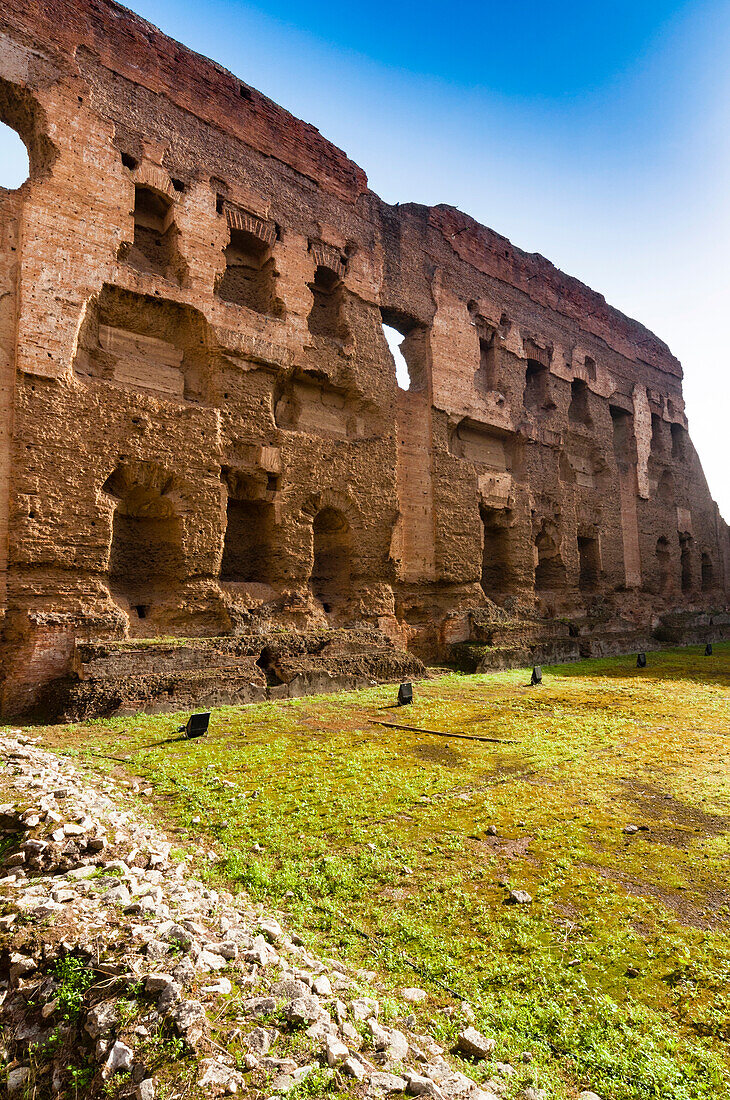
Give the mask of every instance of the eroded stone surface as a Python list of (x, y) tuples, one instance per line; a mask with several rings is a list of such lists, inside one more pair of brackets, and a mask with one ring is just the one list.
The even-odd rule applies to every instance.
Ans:
[[(708, 491), (686, 425), (679, 364), (662, 342), (583, 285), (449, 206), (387, 205), (369, 190), (364, 172), (321, 136), (233, 76), (106, 0), (5, 0), (0, 45), (0, 119), (18, 130), (30, 149), (31, 183), (0, 196), (0, 610), (4, 614), (2, 706), (7, 713), (44, 709), (79, 715), (302, 694), (418, 674), (418, 657), (458, 658), (467, 667), (609, 652), (666, 641), (704, 641), (727, 634), (730, 539)], [(382, 324), (400, 331), (411, 387), (400, 389)], [(199, 641), (135, 648), (133, 640), (173, 635)]]

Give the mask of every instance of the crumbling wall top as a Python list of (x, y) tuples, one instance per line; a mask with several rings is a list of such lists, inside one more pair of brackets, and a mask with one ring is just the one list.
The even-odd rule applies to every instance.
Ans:
[(539, 253), (527, 253), (514, 246), (508, 239), (479, 223), (466, 214), (448, 204), (428, 208), (429, 223), (441, 233), (462, 260), (484, 273), (519, 289), (537, 303), (566, 316), (630, 360), (641, 361), (677, 377), (682, 378), (682, 368), (665, 343), (642, 325), (608, 304), (603, 296), (575, 278), (566, 274)]
[(0, 25), (22, 31), (34, 45), (71, 61), (81, 43), (94, 53), (105, 67), (166, 98), (204, 121), (228, 133), (262, 153), (278, 159), (345, 201), (354, 202), (367, 188), (367, 175), (313, 126), (298, 119), (216, 63), (175, 42), (150, 23), (111, 0), (6, 0), (0, 15)]

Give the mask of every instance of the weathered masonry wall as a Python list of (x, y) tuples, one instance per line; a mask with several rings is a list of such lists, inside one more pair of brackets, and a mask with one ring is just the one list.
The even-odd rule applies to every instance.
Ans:
[[(730, 542), (687, 432), (679, 364), (662, 342), (588, 288), (450, 207), (388, 206), (368, 189), (365, 173), (323, 137), (234, 76), (108, 0), (7, 0), (0, 12), (0, 119), (18, 131), (30, 151), (30, 179), (15, 192), (0, 191), (0, 602), (3, 618), (3, 709), (31, 709), (55, 680), (80, 673), (79, 647), (144, 638), (267, 637), (272, 629), (357, 628), (369, 645), (382, 636), (427, 658), (449, 656), (451, 644), (471, 638), (475, 613), (529, 623), (536, 639), (565, 619), (582, 652), (598, 652), (653, 631), (664, 615), (687, 625), (684, 636), (720, 628), (730, 590)], [(399, 330), (412, 383), (400, 390), (382, 324)], [(262, 654), (254, 680), (276, 675)], [(248, 663), (262, 648), (244, 646)]]

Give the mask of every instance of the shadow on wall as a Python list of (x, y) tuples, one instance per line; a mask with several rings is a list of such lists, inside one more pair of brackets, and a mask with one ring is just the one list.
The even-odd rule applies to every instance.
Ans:
[(188, 270), (179, 249), (179, 233), (174, 218), (174, 205), (169, 196), (149, 186), (135, 184), (134, 226), (133, 245), (123, 245), (118, 258), (142, 272), (158, 275), (182, 285)]
[(223, 582), (271, 584), (274, 553), (274, 508), (271, 502), (263, 499), (266, 483), (258, 484), (238, 471), (224, 468), (222, 475), (228, 490), (226, 513), (226, 526), (220, 576)]
[(335, 271), (323, 265), (317, 265), (314, 281), (308, 285), (313, 297), (313, 304), (307, 319), (309, 332), (315, 335), (345, 342), (350, 336), (345, 317), (345, 288), (342, 280)]
[(481, 580), (481, 589), (488, 598), (496, 600), (510, 592), (513, 581), (512, 556), (510, 520), (510, 510), (489, 507), (482, 505), (480, 511), (483, 534), (483, 546)]
[(557, 532), (553, 524), (546, 522), (542, 526), (536, 538), (537, 561), (535, 569), (535, 591), (545, 591), (566, 589), (566, 569), (560, 553)]
[(219, 276), (216, 286), (216, 293), (221, 300), (248, 308), (260, 314), (281, 319), (285, 317), (284, 303), (277, 294), (278, 273), (273, 252), (277, 231), (273, 226), (234, 208), (219, 199), (219, 214), (225, 214), (229, 229), (229, 240), (224, 250), (225, 260), (225, 271)]
[(155, 463), (121, 464), (103, 485), (103, 492), (117, 501), (113, 511), (108, 573), (110, 594), (130, 616), (130, 631), (134, 632), (140, 622), (149, 618), (183, 577), (182, 526), (175, 499), (173, 476)]
[(320, 602), (326, 613), (336, 613), (344, 609), (351, 594), (351, 565), (352, 549), (351, 530), (346, 516), (335, 508), (325, 507), (316, 514), (313, 523), (313, 566), (310, 584), (313, 594)]

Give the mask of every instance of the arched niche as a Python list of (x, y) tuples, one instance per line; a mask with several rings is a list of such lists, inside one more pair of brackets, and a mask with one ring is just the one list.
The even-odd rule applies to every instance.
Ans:
[(563, 590), (566, 586), (566, 571), (560, 550), (558, 534), (554, 524), (546, 522), (542, 526), (535, 539), (536, 558), (535, 571), (535, 591), (554, 590)]
[(157, 463), (119, 464), (105, 483), (102, 491), (114, 500), (108, 566), (108, 586), (112, 597), (130, 613), (130, 628), (151, 617), (157, 605), (164, 601), (183, 577), (182, 526), (173, 476)]
[(345, 607), (351, 593), (352, 571), (352, 532), (347, 516), (337, 508), (325, 506), (315, 514), (312, 525), (313, 545), (313, 562), (310, 583), (313, 595), (319, 600), (326, 613), (337, 613)]

